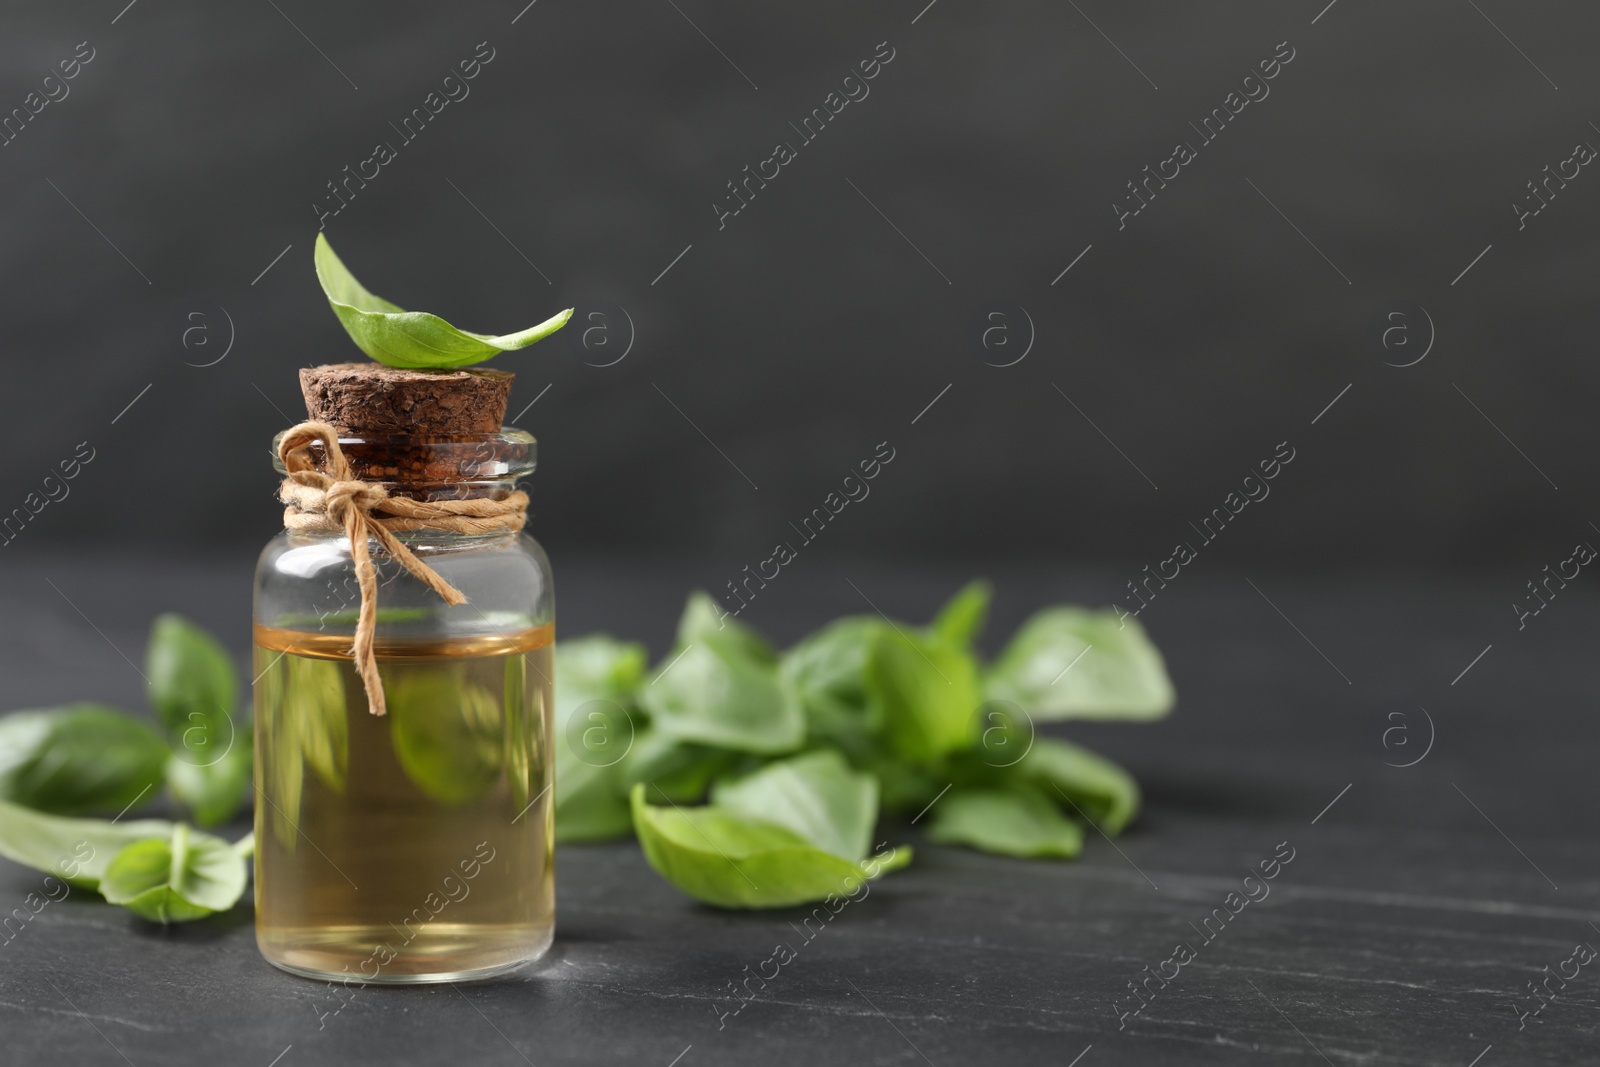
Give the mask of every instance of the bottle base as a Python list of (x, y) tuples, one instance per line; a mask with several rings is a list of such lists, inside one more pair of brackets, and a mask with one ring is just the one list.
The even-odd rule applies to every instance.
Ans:
[(409, 942), (392, 927), (358, 926), (258, 932), (258, 947), (267, 962), (285, 972), (316, 980), (360, 984), (405, 985), (479, 981), (509, 974), (546, 956), (553, 941), (553, 922), (539, 927), (468, 924), (432, 924)]

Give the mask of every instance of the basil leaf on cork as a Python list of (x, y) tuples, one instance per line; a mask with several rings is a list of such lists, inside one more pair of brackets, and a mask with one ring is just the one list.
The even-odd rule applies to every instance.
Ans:
[(368, 291), (344, 266), (323, 234), (317, 234), (313, 259), (317, 276), (335, 314), (358, 347), (372, 359), (392, 367), (407, 369), (431, 369), (461, 367), (483, 362), (503, 352), (524, 348), (562, 328), (574, 310), (569, 308), (526, 330), (498, 336), (463, 331), (434, 314), (408, 311)]

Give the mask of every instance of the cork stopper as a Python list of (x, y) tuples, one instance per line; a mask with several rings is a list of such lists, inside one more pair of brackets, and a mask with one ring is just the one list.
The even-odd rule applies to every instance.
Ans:
[(496, 433), (503, 423), (515, 374), (487, 369), (415, 370), (394, 368), (374, 362), (328, 364), (298, 371), (309, 418), (329, 423), (342, 432), (355, 435), (436, 435)]

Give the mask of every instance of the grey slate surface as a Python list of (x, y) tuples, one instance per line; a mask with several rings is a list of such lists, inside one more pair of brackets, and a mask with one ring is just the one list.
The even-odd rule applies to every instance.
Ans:
[[(1020, 862), (923, 844), (914, 828), (889, 826), (885, 837), (917, 843), (918, 858), (801, 945), (800, 910), (732, 915), (693, 904), (656, 876), (631, 844), (563, 848), (558, 855), (558, 939), (546, 963), (508, 980), (456, 988), (364, 989), (343, 995), (273, 970), (255, 952), (247, 910), (164, 932), (80, 894), (49, 906), (0, 952), (0, 1064), (650, 1064), (1123, 1064), (1576, 1064), (1600, 1059), (1600, 965), (1588, 965), (1521, 1031), (1512, 999), (1583, 941), (1600, 946), (1600, 882), (1596, 868), (1592, 638), (1600, 613), (1576, 588), (1520, 632), (1502, 603), (1521, 582), (1516, 576), (1459, 587), (1374, 580), (1306, 586), (1263, 573), (1186, 577), (1145, 614), (1181, 691), (1175, 717), (1150, 726), (1076, 726), (1066, 733), (1125, 762), (1147, 787), (1148, 810), (1115, 847), (1094, 838), (1079, 863)], [(138, 661), (149, 614), (176, 608), (227, 634), (242, 654), (249, 559), (195, 565), (37, 556), (0, 563), (0, 674), (5, 708), (90, 696), (140, 707)], [(711, 578), (692, 567), (565, 565), (557, 559), (563, 633), (605, 628), (664, 647), (683, 591)], [(893, 614), (923, 618), (963, 575), (815, 567), (754, 619), (782, 641), (861, 605), (846, 576)], [(1122, 1031), (1112, 1004), (1147, 963), (1154, 968), (1241, 880), (1283, 840), (1296, 850), (1264, 901), (1249, 905)], [(1000, 640), (1031, 609), (1052, 599), (1111, 600), (1121, 575), (1019, 569), (994, 575), (1001, 592), (989, 639)], [(727, 989), (786, 941), (798, 957), (736, 1016)], [(0, 861), (0, 902), (19, 902), (40, 876)], [(1410, 769), (1427, 736), (1421, 706), (1437, 726), (1433, 750)], [(1410, 748), (1382, 741), (1406, 713)]]

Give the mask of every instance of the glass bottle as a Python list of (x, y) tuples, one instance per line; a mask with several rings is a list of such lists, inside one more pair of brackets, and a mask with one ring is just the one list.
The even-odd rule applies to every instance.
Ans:
[[(350, 652), (361, 600), (348, 538), (339, 532), (284, 531), (267, 544), (257, 567), (254, 590), (256, 913), (257, 943), (268, 962), (299, 975), (357, 982), (418, 983), (482, 978), (512, 970), (545, 953), (554, 926), (552, 710), (553, 598), (549, 563), (541, 547), (524, 532), (469, 534), (423, 531), (397, 534), (418, 557), (469, 599), (451, 607), (370, 541), (378, 588), (375, 648), (388, 714), (373, 716)], [(354, 477), (419, 500), (507, 496), (535, 466), (535, 440), (520, 430), (504, 428), (499, 433), (424, 437), (339, 437)], [(321, 467), (322, 445), (309, 446)]]

